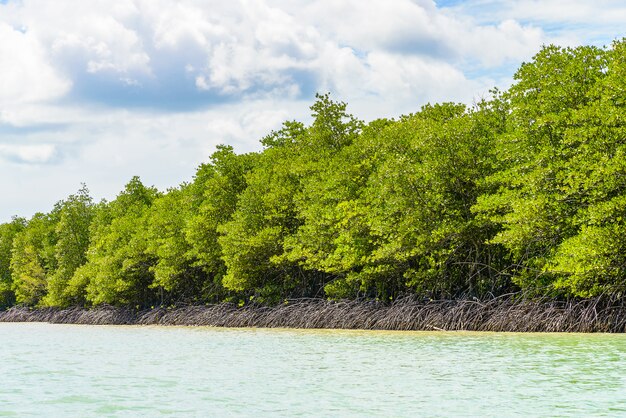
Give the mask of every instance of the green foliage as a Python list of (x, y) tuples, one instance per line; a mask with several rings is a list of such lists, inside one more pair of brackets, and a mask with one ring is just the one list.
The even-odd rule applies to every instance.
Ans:
[(10, 265), (11, 263), (13, 243), (16, 235), (22, 231), (26, 225), (26, 221), (22, 218), (14, 217), (10, 223), (0, 224), (0, 308), (8, 307), (15, 303), (15, 295), (13, 289), (13, 280)]
[(367, 295), (388, 301), (407, 291), (443, 295), (494, 291), (497, 284), (493, 269), (484, 268), (493, 251), (490, 245), (484, 244), (488, 230), (474, 222), (470, 209), (479, 192), (476, 182), (491, 168), (487, 153), (491, 139), (484, 128), (487, 110), (468, 113), (463, 105), (444, 104), (424, 107), (419, 113), (393, 121), (379, 120), (368, 125), (357, 139), (325, 164), (318, 177), (310, 177), (298, 206), (304, 222), (287, 242), (289, 248), (288, 259), (299, 261), (305, 268), (323, 271), (335, 277), (325, 288), (328, 297), (340, 298)]
[(221, 234), (220, 226), (230, 221), (236, 208), (239, 195), (247, 186), (246, 175), (255, 167), (258, 155), (253, 153), (248, 154), (236, 155), (231, 146), (218, 146), (217, 150), (211, 157), (210, 163), (202, 165), (198, 170), (196, 177), (189, 190), (192, 195), (192, 210), (189, 215), (187, 224), (183, 231), (189, 245), (186, 255), (192, 261), (194, 268), (199, 268), (206, 276), (201, 293), (204, 298), (212, 300), (218, 300), (225, 295), (221, 280), (227, 270), (222, 257), (222, 250), (218, 241)]
[(378, 142), (374, 139), (393, 122), (385, 120), (377, 120), (364, 127), (358, 137), (353, 138), (352, 142), (337, 152), (317, 164), (316, 170), (303, 181), (303, 191), (297, 197), (295, 203), (302, 221), (296, 232), (285, 239), (285, 254), (281, 257), (291, 262), (296, 262), (310, 274), (315, 271), (325, 273), (326, 293), (334, 297), (353, 297), (361, 291), (358, 281), (346, 282), (346, 278), (363, 256), (363, 247), (368, 244), (367, 225), (363, 225), (364, 215), (364, 207), (357, 201), (377, 163), (385, 153), (383, 148), (384, 141)]
[(554, 285), (570, 294), (586, 297), (604, 293), (623, 292), (626, 288), (625, 254), (626, 250), (626, 99), (626, 41), (614, 42), (613, 49), (606, 52), (602, 76), (587, 93), (588, 104), (573, 113), (571, 125), (565, 133), (564, 138), (573, 151), (564, 168), (562, 194), (575, 213), (571, 220), (575, 232), (565, 238), (556, 250), (546, 270), (562, 273)]
[(49, 214), (35, 214), (28, 222), (24, 229), (19, 232), (14, 238), (10, 266), (13, 280), (12, 287), (18, 304), (34, 306), (40, 304), (47, 291), (47, 280), (55, 272), (57, 265), (55, 255), (55, 246), (57, 242), (56, 229), (59, 213), (58, 206)]
[(147, 215), (150, 207), (159, 194), (156, 189), (144, 186), (138, 177), (134, 177), (126, 186), (124, 191), (113, 201), (99, 210), (92, 221), (90, 245), (87, 254), (87, 262), (77, 269), (70, 282), (73, 295), (84, 288), (86, 300), (93, 304), (105, 304), (140, 306), (149, 306), (155, 302), (156, 296), (150, 287), (154, 279), (152, 269), (156, 260), (147, 252)]
[(114, 201), (94, 204), (85, 187), (57, 204), (49, 214), (38, 214), (28, 221), (18, 218), (0, 226), (0, 308), (17, 303), (36, 306), (62, 306), (96, 304), (142, 306), (229, 301), (240, 303), (275, 303), (291, 297), (368, 298), (390, 301), (409, 293), (427, 297), (491, 296), (517, 290), (560, 297), (582, 297), (626, 293), (626, 39), (607, 48), (547, 46), (515, 73), (513, 86), (507, 91), (492, 90), (491, 96), (470, 108), (452, 103), (425, 105), (419, 112), (391, 120), (381, 119), (365, 124), (349, 114), (345, 103), (332, 101), (329, 95), (317, 95), (310, 125), (291, 120), (261, 140), (263, 152), (237, 155), (231, 146), (220, 146), (198, 170), (192, 182), (160, 193), (134, 177)]
[(286, 296), (308, 296), (317, 294), (324, 279), (314, 272), (305, 275), (300, 265), (284, 255), (286, 243), (302, 224), (296, 204), (304, 192), (304, 184), (309, 178), (314, 178), (324, 171), (330, 158), (358, 137), (362, 123), (347, 113), (345, 103), (332, 102), (328, 95), (318, 95), (316, 103), (311, 107), (314, 120), (310, 128), (291, 122), (284, 125), (283, 129), (268, 136), (262, 141), (267, 148), (259, 158), (257, 165), (246, 177), (247, 185), (238, 198), (236, 210), (231, 221), (223, 225), (220, 230), (224, 235), (219, 239), (227, 269), (222, 283), (230, 290), (253, 292), (266, 300), (276, 300)]
[(294, 144), (282, 147), (270, 148), (264, 152), (255, 168), (246, 175), (246, 187), (238, 197), (235, 210), (230, 221), (217, 228), (221, 235), (218, 239), (227, 271), (222, 284), (228, 289), (235, 291), (252, 291), (266, 287), (265, 291), (283, 279), (282, 271), (271, 262), (272, 257), (282, 252), (282, 239), (297, 226), (293, 204), (293, 196), (298, 192), (299, 186), (298, 175), (295, 171), (297, 154), (293, 151)]
[(568, 48), (546, 47), (530, 63), (524, 64), (515, 76), (517, 82), (507, 94), (511, 109), (511, 124), (508, 134), (498, 143), (500, 156), (507, 164), (487, 181), (498, 191), (481, 196), (475, 210), (502, 227), (492, 242), (505, 245), (516, 259), (513, 270), (516, 282), (523, 287), (543, 292), (557, 291), (578, 296), (590, 296), (623, 288), (624, 267), (619, 262), (624, 244), (619, 238), (624, 194), (625, 135), (624, 124), (624, 41), (614, 43), (612, 51), (590, 47)]
[(184, 232), (186, 219), (190, 216), (191, 207), (187, 185), (183, 185), (180, 189), (169, 190), (167, 194), (158, 197), (148, 211), (146, 224), (147, 228), (145, 237), (147, 244), (146, 251), (153, 259), (157, 260), (155, 265), (150, 268), (154, 275), (153, 287), (160, 288), (168, 292), (178, 293), (188, 286), (185, 274), (191, 267), (192, 260), (188, 259), (187, 254), (189, 250), (189, 246), (185, 239)]
[(47, 287), (47, 294), (42, 303), (49, 306), (66, 306), (85, 303), (83, 299), (78, 299), (67, 293), (68, 283), (77, 269), (86, 262), (86, 253), (90, 240), (89, 229), (94, 213), (94, 204), (87, 188), (84, 184), (77, 194), (71, 195), (65, 200), (58, 203), (57, 207), (59, 220), (55, 227), (55, 231), (57, 239), (54, 250), (57, 267), (54, 273), (48, 278)]

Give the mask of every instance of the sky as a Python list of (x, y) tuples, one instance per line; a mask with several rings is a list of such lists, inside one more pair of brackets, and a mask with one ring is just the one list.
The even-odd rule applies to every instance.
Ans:
[(134, 174), (163, 191), (192, 179), (198, 165), (205, 162), (218, 144), (231, 144), (237, 153), (261, 150), (259, 140), (287, 120), (310, 121), (310, 107), (317, 93), (330, 92), (333, 99), (348, 103), (348, 111), (364, 121), (416, 112), (427, 102), (453, 101), (471, 104), (487, 96), (490, 87), (509, 88), (515, 70), (547, 44), (609, 46), (613, 40), (625, 37), (626, 2), (622, 0), (473, 0), (465, 1), (443, 0), (177, 0), (0, 0), (0, 222), (6, 222), (14, 215), (29, 217), (36, 212), (47, 212), (58, 201), (77, 191), (85, 182), (95, 200), (114, 198)]

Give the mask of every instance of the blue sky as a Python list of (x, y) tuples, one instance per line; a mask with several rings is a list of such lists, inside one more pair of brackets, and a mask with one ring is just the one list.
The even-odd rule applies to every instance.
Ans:
[(543, 44), (576, 45), (582, 44), (609, 45), (612, 40), (625, 36), (626, 2), (603, 0), (436, 1), (428, 0), (242, 0), (229, 2), (202, 0), (93, 0), (85, 3), (68, 0), (0, 0), (0, 223), (15, 214), (29, 217), (37, 211), (48, 211), (55, 202), (75, 192), (84, 181), (96, 199), (113, 198), (133, 175), (139, 175), (145, 183), (165, 189), (190, 179), (219, 143), (232, 144), (239, 153), (259, 149), (259, 139), (288, 119), (307, 120), (315, 92), (330, 92), (334, 98), (348, 102), (350, 111), (362, 119), (397, 116), (414, 111), (427, 102), (454, 101), (470, 103), (483, 96), (492, 86), (509, 87), (516, 67), (533, 56)]

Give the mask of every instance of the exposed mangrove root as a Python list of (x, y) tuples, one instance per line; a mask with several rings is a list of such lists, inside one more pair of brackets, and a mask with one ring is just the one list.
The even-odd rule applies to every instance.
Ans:
[(50, 308), (38, 309), (16, 307), (0, 312), (0, 322), (44, 322), (64, 324), (120, 325), (130, 324), (143, 325), (179, 325), (224, 327), (313, 328), (385, 330), (456, 330), (522, 332), (607, 332), (620, 333), (626, 331), (626, 299), (605, 297), (576, 301), (530, 300), (507, 296), (484, 301), (470, 300), (438, 300), (422, 301), (409, 298), (387, 305), (373, 301), (344, 301), (334, 302), (318, 299), (292, 300), (277, 306), (251, 306), (239, 307), (228, 303), (205, 306), (190, 306), (174, 308), (159, 308), (143, 311), (103, 306), (90, 309), (79, 308), (59, 309)]

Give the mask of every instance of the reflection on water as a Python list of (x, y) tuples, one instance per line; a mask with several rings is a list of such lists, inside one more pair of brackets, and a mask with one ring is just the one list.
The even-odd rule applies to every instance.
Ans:
[(593, 415), (626, 416), (626, 335), (327, 331), (146, 327), (81, 326), (38, 324), (0, 324), (0, 416), (262, 416), (588, 416)]

